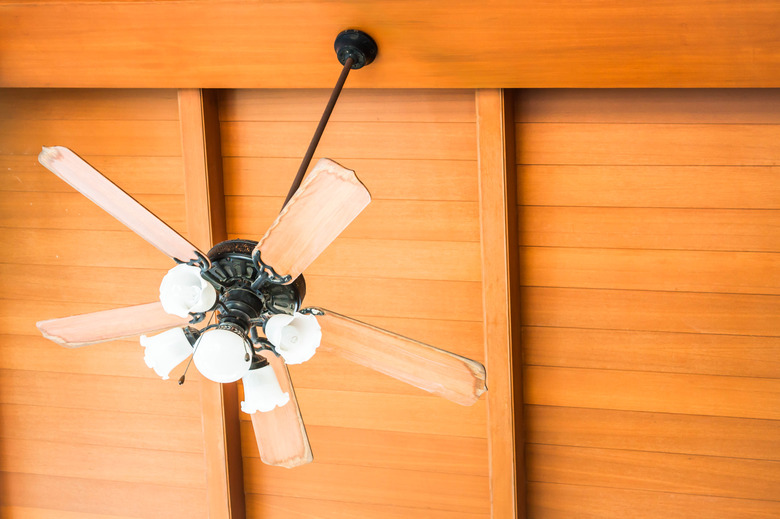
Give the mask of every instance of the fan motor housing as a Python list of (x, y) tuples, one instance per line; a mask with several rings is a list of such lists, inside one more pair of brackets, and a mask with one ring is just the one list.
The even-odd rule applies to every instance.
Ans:
[(301, 275), (288, 285), (265, 283), (252, 290), (252, 284), (262, 272), (252, 258), (252, 254), (257, 242), (251, 240), (237, 239), (224, 241), (216, 245), (207, 253), (211, 266), (202, 273), (203, 277), (219, 291), (219, 305), (223, 308), (219, 317), (220, 321), (234, 322), (246, 328), (251, 320), (255, 320), (266, 314), (291, 314), (300, 309), (306, 291), (305, 278)]

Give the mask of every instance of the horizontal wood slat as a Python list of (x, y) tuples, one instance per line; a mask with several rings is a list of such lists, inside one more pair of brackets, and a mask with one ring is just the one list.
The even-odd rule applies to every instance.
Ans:
[(646, 124), (650, 123), (767, 124), (777, 124), (780, 113), (780, 90), (768, 89), (591, 89), (532, 89), (524, 90), (517, 98), (515, 105), (515, 118), (516, 122), (575, 123), (629, 123)]
[(672, 208), (727, 209), (780, 209), (780, 186), (776, 180), (780, 172), (780, 167), (774, 166), (643, 166), (595, 165), (523, 165), (517, 167), (518, 183), (518, 195), (526, 206), (560, 206)]
[(31, 265), (22, 270), (11, 264), (0, 264), (0, 277), (13, 286), (26, 286), (31, 290), (28, 300), (87, 302), (98, 299), (105, 303), (119, 307), (153, 302), (158, 299), (159, 292), (158, 287), (166, 271), (155, 269), (126, 269), (46, 265)]
[(206, 498), (204, 490), (192, 488), (163, 486), (162, 485), (98, 480), (18, 473), (2, 473), (6, 499), (2, 505), (24, 507), (38, 507), (82, 514), (100, 514), (117, 515), (125, 517), (147, 517), (151, 519), (165, 519), (179, 514), (194, 518), (206, 518)]
[[(476, 161), (470, 160), (403, 159), (392, 158), (382, 159), (371, 158), (367, 159), (350, 158), (341, 164), (353, 170), (370, 191), (374, 203), (381, 200), (432, 200), (477, 201)], [(287, 191), (300, 164), (300, 158), (234, 157), (225, 157), (223, 161), (225, 177), (225, 193), (229, 196), (272, 196), (280, 198), (279, 202), (264, 202), (281, 206)], [(266, 173), (259, 182), (257, 172)]]
[[(341, 278), (322, 276), (307, 276), (307, 304), (324, 307), (350, 317), (354, 317), (361, 314), (378, 316), (453, 320), (462, 321), (479, 321), (482, 305), (479, 282), (468, 282), (421, 280), (409, 280), (386, 278), (371, 279), (361, 278)], [(447, 302), (447, 306), (442, 306), (443, 301)], [(415, 294), (411, 299), (408, 294)]]
[[(90, 445), (131, 449), (202, 454), (203, 446), (199, 417), (190, 418), (133, 413), (123, 410), (103, 410), (98, 413), (88, 409), (65, 408), (42, 405), (20, 405), (2, 404), (0, 408), (0, 419), (3, 425), (0, 435), (3, 439), (32, 440), (43, 442), (62, 442), (65, 438), (70, 445)], [(147, 452), (146, 457), (155, 460), (154, 452)]]
[(488, 519), (490, 515), (489, 511), (481, 513), (474, 513), (465, 511), (437, 510), (427, 507), (417, 508), (394, 505), (384, 505), (364, 503), (353, 503), (328, 499), (313, 499), (305, 497), (295, 497), (253, 494), (247, 494), (248, 508), (264, 519), (306, 519), (313, 516), (325, 519), (361, 519), (368, 517), (375, 519), (407, 519), (411, 517), (424, 517), (428, 519)]
[[(475, 123), (475, 113), (472, 106), (473, 92), (469, 90), (454, 90), (432, 89), (406, 90), (403, 96), (399, 96), (397, 91), (381, 89), (345, 89), (340, 95), (335, 110), (328, 121), (335, 122), (465, 122)], [(220, 121), (264, 121), (268, 122), (295, 121), (318, 122), (330, 94), (330, 90), (254, 89), (235, 89), (220, 91)]]
[[(180, 174), (183, 166), (181, 157), (144, 157), (89, 155), (79, 155), (113, 182), (134, 196), (147, 194), (160, 195), (169, 195), (183, 192), (183, 180)], [(6, 169), (0, 170), (0, 191), (6, 192), (29, 191), (40, 193), (73, 193), (73, 188), (40, 165), (35, 155), (5, 155), (0, 158)]]
[[(51, 2), (5, 5), (1, 29), (5, 51), (0, 86), (131, 87), (292, 88), (331, 88), (338, 66), (333, 57), (332, 41), (339, 29), (355, 23), (376, 37), (381, 51), (374, 65), (350, 78), (350, 85), (376, 88), (449, 87), (776, 87), (779, 60), (775, 53), (777, 6), (773, 1), (708, 3), (701, 0), (687, 0), (670, 5), (660, 0), (640, 4), (603, 2), (585, 5), (563, 2), (521, 5), (508, 1), (496, 2), (488, 9), (460, 0), (445, 5), (430, 0), (409, 5), (395, 0), (382, 0), (367, 12), (349, 2), (245, 3), (241, 2), (197, 3), (184, 9), (176, 2), (120, 2), (112, 5), (92, 1), (73, 6)], [(304, 26), (309, 37), (291, 42), (288, 36)], [(277, 59), (291, 54), (295, 59)]]
[[(487, 455), (487, 444), (483, 439), (386, 431), (309, 425), (307, 431), (310, 441), (316, 448), (316, 463), (348, 465), (366, 467), (384, 467), (393, 469), (440, 473), (485, 476), (484, 459)], [(245, 457), (259, 458), (258, 449), (253, 439), (250, 422), (242, 422), (242, 442)]]
[(520, 230), (520, 245), (532, 246), (704, 250), (780, 252), (780, 210), (710, 209), (668, 209), (577, 207), (519, 207), (519, 217), (522, 223)]
[[(341, 391), (319, 389), (299, 388), (296, 392), (304, 421), (307, 425), (379, 430), (384, 431), (468, 437), (485, 439), (486, 435), (484, 420), (485, 406), (484, 398), (468, 408), (428, 394), (420, 395), (407, 395)], [(241, 413), (241, 420), (245, 422), (250, 419), (248, 415)], [(383, 409), (381, 414), (370, 413), (371, 409)], [(316, 445), (312, 447), (316, 458)]]
[(483, 513), (489, 509), (489, 495), (487, 478), (483, 477), (454, 474), (433, 473), (409, 470), (314, 463), (293, 471), (263, 466), (258, 458), (245, 458), (246, 486), (248, 494), (264, 494), (385, 505), (431, 508), (437, 510), (450, 510)]
[[(75, 230), (81, 229), (102, 230), (126, 230), (127, 227), (79, 193), (43, 193), (26, 192), (3, 196), (0, 200), (0, 226), (12, 228), (33, 228)], [(134, 198), (175, 230), (184, 228), (184, 198), (180, 195), (141, 195)]]
[(776, 138), (780, 128), (777, 124), (771, 125), (732, 124), (724, 125), (700, 124), (605, 124), (521, 123), (516, 126), (518, 153), (525, 164), (548, 164), (599, 165), (604, 164), (627, 165), (703, 165), (710, 166), (729, 165), (752, 166), (771, 166), (780, 164), (780, 145)]
[(644, 372), (618, 371), (527, 366), (524, 371), (525, 379), (524, 390), (527, 404), (541, 405), (644, 411), (780, 420), (780, 379), (753, 378)]
[(525, 302), (522, 319), (524, 325), (559, 327), (678, 332), (692, 333), (776, 336), (780, 335), (780, 323), (774, 318), (780, 310), (780, 302), (775, 296), (734, 294), (713, 294), (589, 289), (545, 288), (527, 287), (522, 290)]
[(626, 370), (651, 371), (780, 378), (780, 337), (705, 334), (701, 333), (643, 332), (628, 330), (598, 330), (578, 328), (531, 327), (523, 327), (524, 353), (525, 363), (529, 365), (575, 367)]
[[(55, 229), (22, 229), (6, 228), (0, 235), (0, 242), (6, 250), (3, 261), (10, 264), (24, 264), (78, 266), (121, 267), (130, 265), (137, 269), (158, 269), (165, 272), (174, 266), (173, 262), (132, 231), (59, 230)], [(67, 242), (63, 237), (68, 236)]]
[(101, 411), (106, 410), (180, 417), (189, 419), (200, 416), (199, 394), (197, 383), (191, 382), (180, 388), (173, 379), (167, 381), (122, 377), (52, 373), (30, 371), (0, 370), (0, 403), (33, 406), (49, 406), (65, 408), (86, 409)]
[(740, 499), (666, 492), (586, 486), (579, 484), (529, 483), (529, 504), (541, 516), (552, 519), (565, 519), (575, 516), (585, 519), (619, 519), (629, 516), (638, 519), (654, 519), (661, 517), (672, 519), (685, 519), (693, 517), (718, 517), (724, 519), (769, 519), (780, 514), (780, 502), (749, 499)]
[(526, 407), (527, 425), (526, 435), (529, 443), (582, 447), (605, 448), (738, 458), (780, 460), (780, 421), (774, 420), (721, 417), (645, 412), (530, 405)]
[(771, 253), (617, 249), (532, 247), (523, 247), (520, 251), (520, 261), (523, 268), (521, 283), (528, 286), (545, 286), (579, 288), (607, 288), (611, 289), (758, 294), (780, 294), (780, 254)]
[(203, 462), (201, 453), (187, 453), (163, 451), (154, 451), (132, 448), (97, 445), (75, 445), (70, 443), (67, 437), (63, 437), (58, 442), (4, 438), (0, 444), (0, 470), (6, 472), (29, 473), (53, 476), (85, 478), (112, 481), (152, 484), (169, 487), (205, 488), (205, 479), (201, 471)]
[(777, 488), (780, 477), (779, 462), (774, 461), (752, 460), (618, 450), (538, 445), (528, 445), (529, 467), (529, 481), (647, 490), (688, 494), (777, 501)]
[[(473, 160), (476, 152), (475, 125), (468, 123), (454, 123), (330, 122), (317, 148), (317, 156), (330, 158), (349, 168), (347, 160), (353, 158), (432, 159), (453, 160)], [(223, 154), (228, 157), (244, 156), (285, 157), (300, 157), (306, 149), (316, 125), (310, 122), (263, 122), (245, 121), (241, 122), (222, 122), (221, 127), (223, 142)]]
[(53, 96), (51, 90), (34, 88), (7, 89), (0, 98), (0, 113), (5, 114), (8, 119), (69, 121), (84, 120), (131, 120), (178, 121), (178, 114), (175, 90), (165, 89), (61, 89)]
[[(340, 236), (346, 238), (373, 238), (423, 241), (460, 241), (479, 242), (479, 228), (476, 220), (478, 208), (476, 202), (435, 201), (379, 200), (374, 200), (343, 232)], [(228, 197), (226, 201), (228, 220), (228, 234), (241, 235), (259, 239), (273, 222), (284, 201), (283, 198), (247, 197)]]
[[(91, 345), (83, 348), (65, 348), (43, 337), (35, 326), (29, 326), (28, 335), (0, 335), (0, 355), (5, 369), (31, 370), (62, 373), (103, 375), (146, 378), (159, 380), (159, 376), (142, 361), (144, 352), (138, 339), (129, 339)], [(37, 354), (34, 366), (29, 362), (32, 351)]]
[(97, 120), (25, 120), (15, 119), (12, 124), (0, 125), (0, 155), (37, 155), (43, 146), (66, 146), (81, 156), (97, 155), (110, 156), (124, 156), (128, 155), (148, 157), (152, 160), (156, 157), (173, 157), (181, 155), (179, 126), (177, 121)]

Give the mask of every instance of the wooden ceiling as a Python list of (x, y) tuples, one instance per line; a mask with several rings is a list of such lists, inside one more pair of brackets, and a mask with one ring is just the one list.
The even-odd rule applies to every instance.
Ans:
[(429, 0), (413, 2), (399, 0), (263, 2), (225, 1), (48, 1), (0, 3), (0, 86), (41, 87), (299, 88), (332, 86), (338, 66), (331, 48), (336, 34), (345, 28), (360, 28), (370, 33), (380, 45), (377, 62), (350, 80), (349, 87), (431, 88), (626, 87), (777, 87), (780, 68), (780, 4), (774, 0), (744, 2), (703, 0), (594, 1), (558, 0), (543, 2), (504, 0), (482, 2)]

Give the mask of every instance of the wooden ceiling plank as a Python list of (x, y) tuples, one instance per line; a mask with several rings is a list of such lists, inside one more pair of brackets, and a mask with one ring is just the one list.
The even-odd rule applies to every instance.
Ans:
[(482, 287), (488, 394), (488, 433), (492, 518), (525, 517), (525, 470), (523, 453), (522, 392), (519, 345), (519, 321), (517, 293), (519, 271), (514, 136), (512, 94), (502, 90), (477, 90), (476, 96), (480, 197), (480, 228), (482, 252)]
[[(185, 200), (189, 238), (202, 250), (207, 251), (215, 244), (226, 239), (225, 216), (218, 111), (216, 92), (198, 89), (184, 89), (178, 91), (181, 135), (185, 182)], [(200, 378), (200, 392), (206, 468), (206, 484), (209, 519), (244, 519), (246, 515), (244, 499), (243, 470), (241, 451), (237, 383), (219, 384)]]
[(379, 44), (379, 57), (373, 65), (350, 80), (350, 87), (394, 88), (657, 87), (772, 87), (780, 80), (777, 21), (780, 5), (774, 0), (712, 2), (708, 0), (591, 1), (518, 2), (498, 0), (485, 4), (465, 0), (408, 2), (401, 0), (378, 0), (368, 5), (347, 0), (282, 2), (199, 1), (195, 2), (4, 2), (0, 7), (0, 48), (4, 49), (0, 70), (0, 86), (87, 87), (329, 88), (338, 65), (332, 49), (337, 31), (356, 26), (369, 32)]

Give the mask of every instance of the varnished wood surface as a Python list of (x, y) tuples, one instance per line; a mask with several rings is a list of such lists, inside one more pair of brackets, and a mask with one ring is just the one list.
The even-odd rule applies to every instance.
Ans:
[(523, 328), (528, 434), (529, 510), (540, 517), (772, 517), (778, 513), (776, 490), (780, 476), (778, 353), (777, 241), (777, 152), (775, 144), (780, 113), (776, 91), (525, 91), (517, 98), (518, 187), (522, 274)]
[(526, 481), (524, 451), (522, 374), (519, 326), (519, 295), (517, 290), (519, 273), (517, 219), (517, 198), (515, 163), (513, 91), (480, 89), (475, 93), (479, 162), (479, 208), (483, 314), (486, 362), (488, 371), (488, 417), (491, 489), (491, 513), (493, 517), (526, 517)]
[[(474, 101), (473, 93), (414, 91), (354, 91), (341, 98), (315, 157), (327, 156), (355, 172), (372, 194), (372, 202), (304, 273), (308, 290), (304, 306), (318, 306), (482, 362), (484, 358), (483, 343)], [(403, 510), (407, 517), (490, 516), (485, 400), (465, 408), (319, 349), (312, 361), (289, 368), (302, 414), (310, 434), (314, 463), (290, 470), (262, 465), (251, 442), (244, 442), (248, 517), (264, 517), (285, 512), (326, 517), (362, 513), (389, 518)], [(226, 91), (220, 96), (229, 238), (259, 238), (276, 217), (322, 109), (322, 91)], [(249, 431), (249, 418), (242, 414), (243, 431)]]
[[(143, 363), (143, 350), (136, 337), (69, 351), (42, 338), (34, 325), (35, 321), (155, 301), (161, 277), (173, 262), (116, 222), (36, 162), (42, 144), (85, 145), (84, 158), (107, 174), (109, 179), (168, 220), (178, 232), (185, 233), (182, 163), (175, 92), (14, 90), (2, 92), (6, 116), (0, 124), (3, 180), (0, 190), (3, 232), (0, 240), (6, 253), (0, 266), (1, 357), (0, 364), (0, 443), (3, 487), (0, 495), (3, 517), (168, 517), (181, 513), (191, 517), (205, 517), (206, 486), (200, 411), (200, 385), (197, 378), (180, 387), (175, 382), (180, 366), (169, 381), (162, 381)], [(40, 293), (34, 308), (20, 312), (19, 287)]]
[(336, 33), (349, 27), (367, 30), (379, 44), (379, 55), (374, 64), (350, 78), (350, 86), (395, 88), (422, 87), (766, 87), (778, 85), (777, 3), (767, 0), (747, 3), (688, 0), (672, 4), (659, 0), (641, 3), (600, 1), (584, 5), (576, 2), (517, 4), (507, 0), (478, 5), (462, 0), (443, 4), (429, 0), (412, 5), (396, 0), (381, 0), (369, 8), (349, 2), (244, 3), (235, 1), (173, 2), (4, 2), (0, 28), (4, 58), (0, 74), (3, 86), (117, 87), (330, 88), (339, 68), (332, 49)]
[[(189, 239), (204, 251), (210, 250), (212, 246), (226, 239), (225, 215), (217, 98), (216, 92), (197, 89), (183, 89), (178, 91), (178, 117), (181, 131), (186, 221)], [(236, 384), (218, 384), (200, 377), (201, 418), (205, 464), (205, 475), (209, 519), (244, 519), (243, 473), (241, 464), (240, 435)]]

